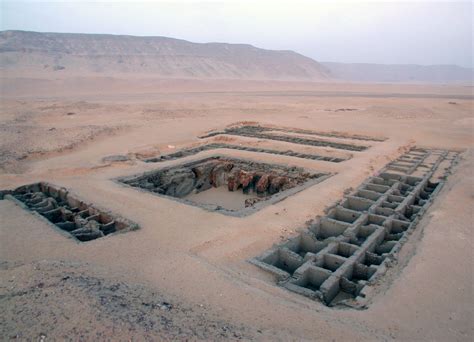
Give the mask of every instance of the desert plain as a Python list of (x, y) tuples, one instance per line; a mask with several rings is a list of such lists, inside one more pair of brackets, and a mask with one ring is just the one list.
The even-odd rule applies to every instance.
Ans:
[[(64, 187), (76, 195), (138, 224), (138, 230), (110, 235), (83, 243), (62, 234), (10, 200), (0, 200), (0, 334), (3, 340), (258, 340), (277, 341), (300, 340), (413, 340), (470, 341), (473, 337), (473, 251), (472, 247), (473, 159), (473, 104), (472, 85), (364, 84), (341, 82), (304, 82), (229, 80), (198, 80), (84, 76), (39, 78), (6, 76), (2, 80), (0, 127), (0, 189), (11, 190), (29, 183), (47, 182)], [(277, 286), (273, 275), (248, 262), (269, 248), (296, 235), (310, 220), (322, 215), (346, 194), (413, 146), (459, 151), (459, 163), (455, 165), (445, 184), (382, 279), (367, 306), (361, 309), (330, 307)], [(123, 186), (115, 179), (218, 154), (263, 162), (295, 166), (333, 174), (327, 179), (247, 216), (230, 216)], [(206, 133), (240, 123), (311, 130), (318, 132), (337, 132), (349, 138), (322, 138), (331, 141), (342, 141), (370, 146), (364, 151), (350, 151), (321, 146), (308, 146), (225, 134), (201, 139)], [(292, 150), (348, 159), (338, 163), (273, 154), (227, 149), (210, 150), (160, 163), (145, 163), (143, 159), (171, 153), (208, 142)], [(382, 141), (359, 141), (350, 138), (354, 134), (387, 139)]]

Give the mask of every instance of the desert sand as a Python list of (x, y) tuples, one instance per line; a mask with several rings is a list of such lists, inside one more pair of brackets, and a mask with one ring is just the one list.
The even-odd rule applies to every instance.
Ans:
[[(137, 223), (141, 229), (81, 243), (66, 237), (9, 200), (0, 200), (0, 333), (3, 339), (98, 340), (240, 340), (414, 340), (469, 341), (473, 340), (473, 263), (472, 206), (474, 195), (472, 169), (473, 159), (473, 98), (471, 86), (396, 85), (228, 80), (167, 80), (150, 78), (60, 77), (33, 79), (5, 76), (2, 80), (0, 158), (0, 189), (11, 189), (41, 180), (65, 187), (82, 198)], [(247, 261), (273, 245), (293, 236), (309, 220), (324, 213), (335, 202), (410, 146), (450, 149), (462, 152), (459, 164), (401, 252), (398, 263), (391, 267), (365, 310), (332, 308), (276, 286), (274, 277)], [(204, 133), (221, 129), (237, 122), (245, 122), (388, 138), (381, 142), (357, 142), (371, 147), (361, 152), (321, 147), (298, 146), (301, 152), (352, 158), (339, 163), (236, 150), (218, 150), (223, 155), (297, 166), (336, 174), (328, 179), (246, 217), (227, 216), (125, 187), (112, 179), (212, 155), (217, 151), (205, 151), (195, 155), (158, 164), (141, 162), (140, 157), (150, 157), (201, 144)], [(211, 137), (205, 140), (284, 149), (285, 143), (226, 135)], [(123, 161), (104, 157), (126, 156)]]

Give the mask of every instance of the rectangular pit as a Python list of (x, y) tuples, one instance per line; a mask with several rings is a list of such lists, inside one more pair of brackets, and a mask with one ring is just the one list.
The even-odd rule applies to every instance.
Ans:
[(225, 129), (221, 131), (213, 131), (199, 138), (203, 138), (215, 136), (221, 134), (225, 134), (230, 131), (235, 131), (248, 130), (260, 132), (280, 132), (301, 134), (318, 136), (330, 138), (348, 139), (365, 141), (382, 142), (388, 139), (384, 137), (378, 137), (340, 132), (330, 131), (332, 132), (323, 132), (304, 129), (287, 127), (268, 126), (264, 126), (257, 124), (247, 124), (245, 125), (236, 123)]
[[(441, 180), (449, 174), (457, 159), (452, 153), (426, 150), (413, 150), (398, 159), (415, 159), (414, 165), (405, 174), (391, 173), (393, 163), (389, 163), (377, 176), (370, 177), (358, 188), (349, 194), (328, 212), (326, 216), (316, 219), (308, 225), (307, 230), (285, 242), (273, 247), (260, 256), (249, 260), (254, 264), (278, 276), (279, 284), (287, 289), (314, 299), (318, 299), (328, 306), (343, 305), (356, 308), (365, 307), (368, 302), (367, 291), (385, 272), (389, 263), (398, 256), (399, 250), (431, 203), (443, 184)], [(418, 162), (429, 158), (436, 161), (422, 177), (415, 177), (411, 174), (417, 169)], [(272, 265), (268, 265), (270, 255), (280, 255), (286, 264), (290, 265), (283, 273), (277, 268), (283, 264), (281, 260), (277, 263), (275, 258)], [(438, 168), (441, 164), (444, 173), (440, 174)], [(442, 160), (450, 160), (449, 166)], [(433, 152), (437, 157), (432, 157)]]
[(290, 150), (279, 150), (266, 148), (247, 146), (227, 144), (225, 143), (210, 143), (199, 146), (183, 149), (179, 151), (155, 157), (143, 159), (144, 162), (151, 163), (155, 163), (178, 159), (194, 155), (204, 151), (219, 149), (227, 149), (261, 153), (279, 155), (312, 160), (327, 161), (325, 162), (339, 163), (347, 160), (351, 158), (345, 158), (333, 156), (327, 156), (311, 153), (301, 153)]
[(222, 131), (215, 131), (199, 138), (206, 138), (224, 134), (229, 135), (239, 136), (262, 139), (287, 142), (301, 145), (327, 147), (344, 150), (353, 151), (363, 151), (371, 147), (367, 145), (352, 144), (348, 142), (330, 141), (332, 140), (314, 138), (293, 136), (284, 134), (272, 133), (272, 131), (278, 131), (284, 133), (299, 133), (319, 136), (331, 139), (331, 138), (348, 139), (359, 138), (358, 140), (367, 140), (378, 141), (375, 139), (371, 139), (368, 137), (365, 139), (359, 136), (352, 136), (334, 133), (321, 133), (303, 130), (304, 133), (299, 130), (284, 128), (278, 128), (261, 126), (246, 125), (242, 126), (236, 126), (227, 128)]
[(161, 169), (134, 176), (119, 178), (119, 182), (157, 195), (176, 200), (180, 202), (229, 215), (238, 216), (248, 215), (257, 211), (267, 205), (275, 203), (308, 187), (327, 179), (332, 174), (317, 172), (297, 167), (256, 162), (248, 160), (219, 156), (215, 156)]
[(114, 214), (97, 208), (70, 194), (68, 190), (45, 182), (41, 182), (23, 186), (11, 191), (7, 190), (1, 192), (1, 199), (10, 199), (25, 209), (29, 210), (38, 215), (56, 228), (79, 241), (84, 242), (93, 240), (119, 232), (123, 232), (138, 229), (138, 225)]

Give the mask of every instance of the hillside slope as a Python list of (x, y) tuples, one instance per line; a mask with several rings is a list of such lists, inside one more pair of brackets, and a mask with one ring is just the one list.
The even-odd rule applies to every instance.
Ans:
[(321, 64), (331, 71), (332, 75), (337, 79), (355, 82), (378, 82), (401, 83), (467, 83), (472, 82), (473, 76), (473, 69), (452, 65), (431, 65), (427, 66), (417, 65), (391, 65), (363, 63), (347, 63), (321, 62)]
[(134, 74), (167, 78), (256, 79), (299, 80), (320, 81), (328, 78), (329, 72), (316, 61), (292, 51), (282, 51), (266, 50), (243, 44), (209, 43), (204, 44), (163, 37), (146, 37), (92, 34), (45, 33), (18, 31), (1, 31), (0, 36), (0, 66), (3, 74), (22, 75), (50, 74), (54, 77), (67, 74), (84, 75), (90, 74), (99, 75)]

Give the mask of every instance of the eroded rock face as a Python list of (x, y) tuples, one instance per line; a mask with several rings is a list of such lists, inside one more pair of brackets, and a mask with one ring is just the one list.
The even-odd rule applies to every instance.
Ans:
[[(179, 198), (183, 198), (192, 193), (198, 193), (214, 187), (227, 187), (228, 191), (233, 192), (242, 190), (246, 194), (254, 194), (260, 198), (269, 196), (302, 184), (311, 179), (318, 178), (324, 174), (309, 173), (300, 168), (268, 164), (232, 158), (214, 157), (203, 160), (182, 165), (177, 167), (160, 170), (124, 181), (125, 183), (152, 191), (157, 193)], [(248, 201), (247, 206), (251, 206), (260, 201)]]
[(228, 190), (231, 191), (236, 191), (238, 188), (239, 184), (239, 180), (240, 168), (236, 167), (234, 167), (230, 173), (227, 178), (227, 182)]
[(215, 166), (218, 164), (217, 161), (211, 161), (204, 164), (199, 165), (193, 168), (192, 167), (192, 171), (195, 175), (196, 180), (195, 187), (196, 191), (198, 192), (207, 190), (211, 188), (212, 186), (211, 182), (212, 178), (211, 177), (211, 173)]
[(270, 183), (268, 189), (268, 193), (270, 194), (274, 194), (280, 191), (284, 186), (284, 185), (289, 183), (288, 177), (278, 176), (271, 178)]
[(256, 190), (258, 194), (263, 194), (266, 192), (269, 185), (269, 175), (267, 174), (263, 174), (258, 181), (256, 185)]
[(210, 182), (212, 186), (217, 187), (227, 184), (229, 175), (229, 172), (233, 169), (234, 165), (233, 163), (225, 162), (221, 163), (217, 163), (213, 168), (211, 172), (210, 178)]
[(201, 175), (199, 179), (197, 179), (196, 174), (193, 170), (186, 168), (179, 168), (177, 169), (171, 169), (158, 175), (139, 180), (136, 186), (158, 193), (180, 198), (185, 196), (195, 189), (197, 181), (201, 181), (206, 178), (204, 174), (205, 170), (201, 170)]
[(171, 173), (164, 178), (161, 186), (164, 190), (166, 195), (177, 197), (183, 197), (189, 194), (194, 189), (196, 176), (191, 170), (185, 169), (180, 169), (178, 172)]
[(254, 178), (254, 173), (241, 170), (239, 173), (239, 185), (242, 186), (243, 191), (245, 192), (249, 190), (249, 188), (252, 184), (252, 182)]

